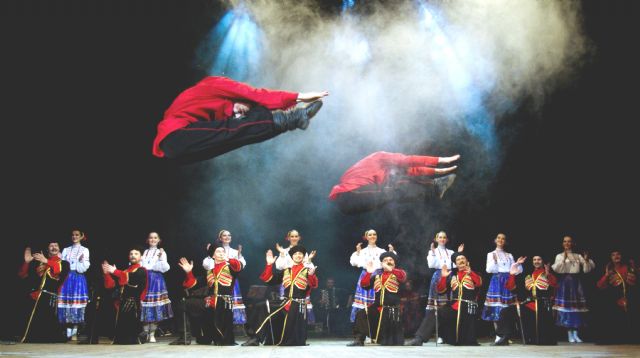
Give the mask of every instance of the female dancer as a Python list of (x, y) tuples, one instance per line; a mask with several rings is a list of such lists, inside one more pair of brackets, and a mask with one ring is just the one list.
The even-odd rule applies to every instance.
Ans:
[(61, 259), (68, 262), (70, 266), (69, 274), (62, 284), (60, 290), (57, 301), (58, 310), (57, 308), (59, 322), (67, 326), (67, 337), (74, 341), (77, 341), (77, 335), (78, 325), (85, 323), (85, 311), (89, 297), (88, 286), (85, 273), (90, 267), (90, 262), (89, 249), (81, 245), (82, 241), (86, 240), (86, 236), (84, 232), (77, 229), (73, 229), (71, 237), (72, 245), (63, 249)]
[(567, 328), (568, 334), (568, 341), (571, 343), (581, 343), (582, 341), (577, 334), (577, 329), (584, 325), (584, 313), (588, 312), (587, 304), (582, 285), (578, 276), (582, 267), (583, 273), (587, 273), (595, 268), (595, 264), (589, 257), (588, 252), (584, 252), (583, 255), (572, 252), (574, 245), (573, 238), (567, 235), (563, 239), (563, 244), (564, 252), (557, 255), (554, 263), (552, 267), (555, 272), (559, 274), (559, 280), (553, 309), (557, 311), (556, 321), (556, 325)]
[(148, 342), (155, 343), (155, 332), (157, 328), (157, 323), (174, 316), (168, 294), (166, 283), (162, 274), (170, 270), (170, 265), (168, 264), (167, 255), (164, 249), (158, 247), (161, 242), (159, 235), (155, 232), (150, 232), (147, 241), (149, 248), (144, 251), (141, 260), (141, 265), (147, 270), (147, 291), (146, 296), (141, 303), (141, 320), (145, 327)]
[[(229, 230), (221, 230), (218, 234), (217, 240), (224, 250), (226, 254), (227, 259), (236, 259), (242, 264), (241, 269), (246, 268), (246, 261), (242, 255), (242, 245), (239, 245), (237, 250), (230, 247), (230, 244), (233, 238)], [(234, 284), (232, 297), (233, 295), (233, 324), (245, 324), (247, 320), (246, 314), (241, 292), (239, 285), (239, 281), (236, 279)], [(203, 266), (205, 270), (212, 270), (215, 265), (214, 258), (209, 254), (203, 261)], [(210, 247), (208, 244), (207, 248), (209, 251)]]
[[(494, 322), (494, 327), (497, 331), (497, 323), (500, 318), (500, 312), (505, 308), (514, 303), (515, 298), (512, 292), (506, 288), (506, 283), (510, 275), (511, 266), (517, 263), (512, 255), (504, 250), (506, 243), (506, 235), (500, 232), (495, 239), (496, 249), (487, 254), (486, 268), (486, 272), (492, 274), (491, 277), (482, 314), (482, 320)], [(521, 274), (523, 270), (521, 264), (517, 264), (516, 275)], [(500, 341), (500, 336), (496, 334), (495, 342)], [(526, 258), (522, 257), (518, 261), (523, 263)]]

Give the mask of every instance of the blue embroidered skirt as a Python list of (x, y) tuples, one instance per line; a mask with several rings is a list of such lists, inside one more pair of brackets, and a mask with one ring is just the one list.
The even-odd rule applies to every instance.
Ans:
[(61, 288), (57, 300), (58, 321), (64, 324), (75, 324), (84, 323), (85, 311), (88, 301), (88, 288), (87, 281), (84, 275), (79, 273), (76, 271), (70, 271)]
[(145, 299), (141, 303), (141, 321), (147, 323), (158, 322), (173, 317), (173, 314), (165, 281), (162, 273), (157, 271), (147, 270), (147, 291)]
[(489, 285), (482, 314), (482, 320), (497, 322), (499, 319), (501, 310), (514, 303), (514, 297), (511, 291), (506, 288), (505, 285), (509, 278), (510, 274), (508, 273), (497, 273), (492, 275)]
[(588, 312), (587, 303), (581, 283), (577, 274), (562, 274), (559, 278), (557, 291), (553, 308), (557, 312), (556, 321), (556, 325), (572, 329), (577, 329), (584, 325), (584, 313)]

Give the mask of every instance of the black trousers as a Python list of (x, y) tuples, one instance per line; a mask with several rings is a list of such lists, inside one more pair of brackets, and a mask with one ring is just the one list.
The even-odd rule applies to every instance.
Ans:
[(33, 318), (30, 311), (27, 319), (31, 318), (30, 322), (23, 338), (25, 343), (66, 343), (67, 341), (65, 330), (62, 325), (58, 322), (57, 315), (57, 309), (56, 302), (57, 296), (43, 292), (37, 302), (33, 301)]
[(336, 202), (340, 211), (345, 214), (358, 214), (378, 209), (390, 202), (414, 202), (424, 200), (434, 196), (435, 187), (433, 179), (423, 178), (419, 179), (407, 178), (398, 181), (389, 185), (382, 185), (372, 184), (364, 186), (350, 192), (346, 192), (341, 194), (337, 197)]
[[(425, 315), (418, 328), (415, 334), (415, 337), (420, 339), (424, 342), (428, 342), (429, 340), (435, 332), (436, 326), (436, 310), (426, 310)], [(450, 320), (447, 316), (447, 314), (451, 315), (450, 313), (451, 309), (447, 307), (442, 307), (442, 306), (438, 308), (438, 332), (441, 337), (445, 336), (448, 331), (447, 325)]]
[(187, 164), (210, 159), (246, 145), (265, 141), (282, 133), (275, 128), (271, 111), (261, 106), (255, 106), (242, 117), (224, 120), (200, 121), (171, 133), (159, 144), (168, 159), (173, 159), (182, 164)]
[(525, 334), (525, 338), (528, 344), (543, 345), (555, 345), (557, 344), (555, 320), (553, 314), (550, 301), (546, 301), (546, 304), (539, 300), (537, 328), (536, 330), (536, 312), (525, 307), (521, 309)]
[[(247, 323), (245, 325), (245, 331), (248, 337), (257, 339), (266, 345), (273, 345), (279, 342), (280, 338), (278, 334), (282, 332), (284, 315), (275, 315), (267, 322), (260, 332), (256, 332), (257, 330), (267, 317), (270, 311), (266, 307), (267, 302), (264, 300), (256, 300), (254, 301), (246, 300)], [(271, 312), (280, 306), (273, 303), (270, 306)]]
[(400, 312), (398, 307), (384, 307), (382, 313), (378, 312), (377, 306), (371, 306), (365, 314), (365, 310), (360, 310), (357, 312), (353, 330), (357, 340), (364, 341), (364, 337), (368, 336), (377, 343), (381, 345), (404, 345), (404, 338), (403, 329)]

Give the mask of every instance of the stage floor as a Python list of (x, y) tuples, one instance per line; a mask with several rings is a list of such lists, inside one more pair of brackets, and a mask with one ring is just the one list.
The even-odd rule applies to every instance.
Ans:
[(111, 345), (108, 341), (95, 345), (81, 345), (73, 343), (61, 344), (28, 344), (0, 345), (0, 356), (23, 357), (121, 357), (125, 355), (132, 357), (167, 357), (184, 355), (199, 356), (214, 354), (226, 357), (249, 357), (253, 358), (290, 356), (294, 357), (333, 358), (346, 357), (355, 355), (372, 354), (389, 357), (399, 356), (408, 357), (489, 357), (547, 357), (554, 356), (577, 357), (640, 357), (640, 345), (631, 345), (603, 346), (586, 343), (580, 344), (561, 343), (557, 346), (550, 347), (513, 345), (506, 347), (492, 347), (488, 342), (476, 347), (458, 347), (443, 345), (436, 347), (434, 343), (429, 343), (419, 347), (386, 347), (370, 345), (363, 347), (346, 347), (345, 344), (350, 340), (332, 339), (310, 339), (307, 347), (276, 347), (270, 346), (248, 347), (235, 346), (231, 347), (202, 346), (193, 344), (188, 346), (170, 346), (167, 338), (155, 344), (124, 346)]

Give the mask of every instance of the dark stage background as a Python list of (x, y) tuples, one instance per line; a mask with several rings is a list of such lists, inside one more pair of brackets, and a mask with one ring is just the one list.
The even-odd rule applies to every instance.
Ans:
[[(235, 245), (242, 244), (249, 265), (242, 275), (243, 290), (256, 283), (264, 262), (264, 251), (281, 242), (289, 229), (296, 228), (304, 235), (303, 245), (318, 251), (319, 278), (336, 277), (338, 286), (352, 290), (358, 273), (347, 261), (363, 230), (372, 227), (378, 231), (381, 245), (393, 241), (401, 256), (400, 266), (408, 267), (417, 283), (424, 283), (426, 243), (440, 228), (448, 232), (454, 247), (464, 241), (475, 269), (483, 272), (486, 252), (493, 250), (492, 240), (499, 231), (508, 235), (513, 256), (543, 253), (549, 260), (560, 251), (563, 234), (574, 235), (580, 250), (590, 250), (601, 274), (610, 249), (620, 248), (637, 259), (636, 227), (637, 221), (637, 131), (631, 129), (638, 119), (638, 1), (609, 0), (605, 1), (583, 1), (584, 29), (594, 48), (574, 78), (547, 95), (541, 109), (533, 110), (526, 100), (517, 110), (497, 122), (497, 137), (505, 144), (505, 156), (490, 185), (472, 198), (464, 189), (474, 169), (474, 152), (461, 146), (425, 144), (425, 152), (439, 154), (462, 153), (458, 180), (443, 202), (427, 207), (396, 208), (401, 220), (390, 220), (386, 211), (359, 217), (345, 217), (332, 207), (326, 217), (314, 217), (314, 201), (300, 200), (263, 213), (277, 224), (279, 230), (237, 230), (227, 222), (210, 222), (184, 207), (215, 198), (215, 182), (232, 173), (204, 173), (208, 164), (180, 167), (150, 155), (156, 125), (175, 96), (206, 74), (193, 64), (194, 50), (224, 12), (215, 2), (191, 1), (11, 1), (0, 4), (2, 48), (2, 151), (4, 260), (3, 323), (23, 320), (18, 309), (26, 298), (15, 276), (26, 245), (41, 249), (50, 240), (58, 240), (62, 247), (69, 245), (70, 229), (78, 226), (88, 233), (93, 275), (99, 276), (99, 262), (105, 258), (123, 267), (129, 245), (143, 244), (148, 231), (159, 231), (173, 267), (166, 277), (174, 291), (182, 277), (177, 261), (182, 255), (201, 262), (205, 244), (212, 241), (221, 227), (233, 232)], [(327, 175), (326, 195), (346, 166), (341, 164), (337, 169), (308, 168), (319, 176)], [(337, 12), (341, 2), (322, 2), (325, 13)], [(3, 324), (3, 336), (13, 335), (16, 327)], [(224, 211), (227, 203), (214, 201), (213, 210)], [(199, 191), (204, 177), (214, 189)], [(322, 153), (305, 153), (301, 160), (310, 160)], [(247, 207), (256, 206), (247, 188)], [(313, 126), (303, 135), (314, 136)]]

